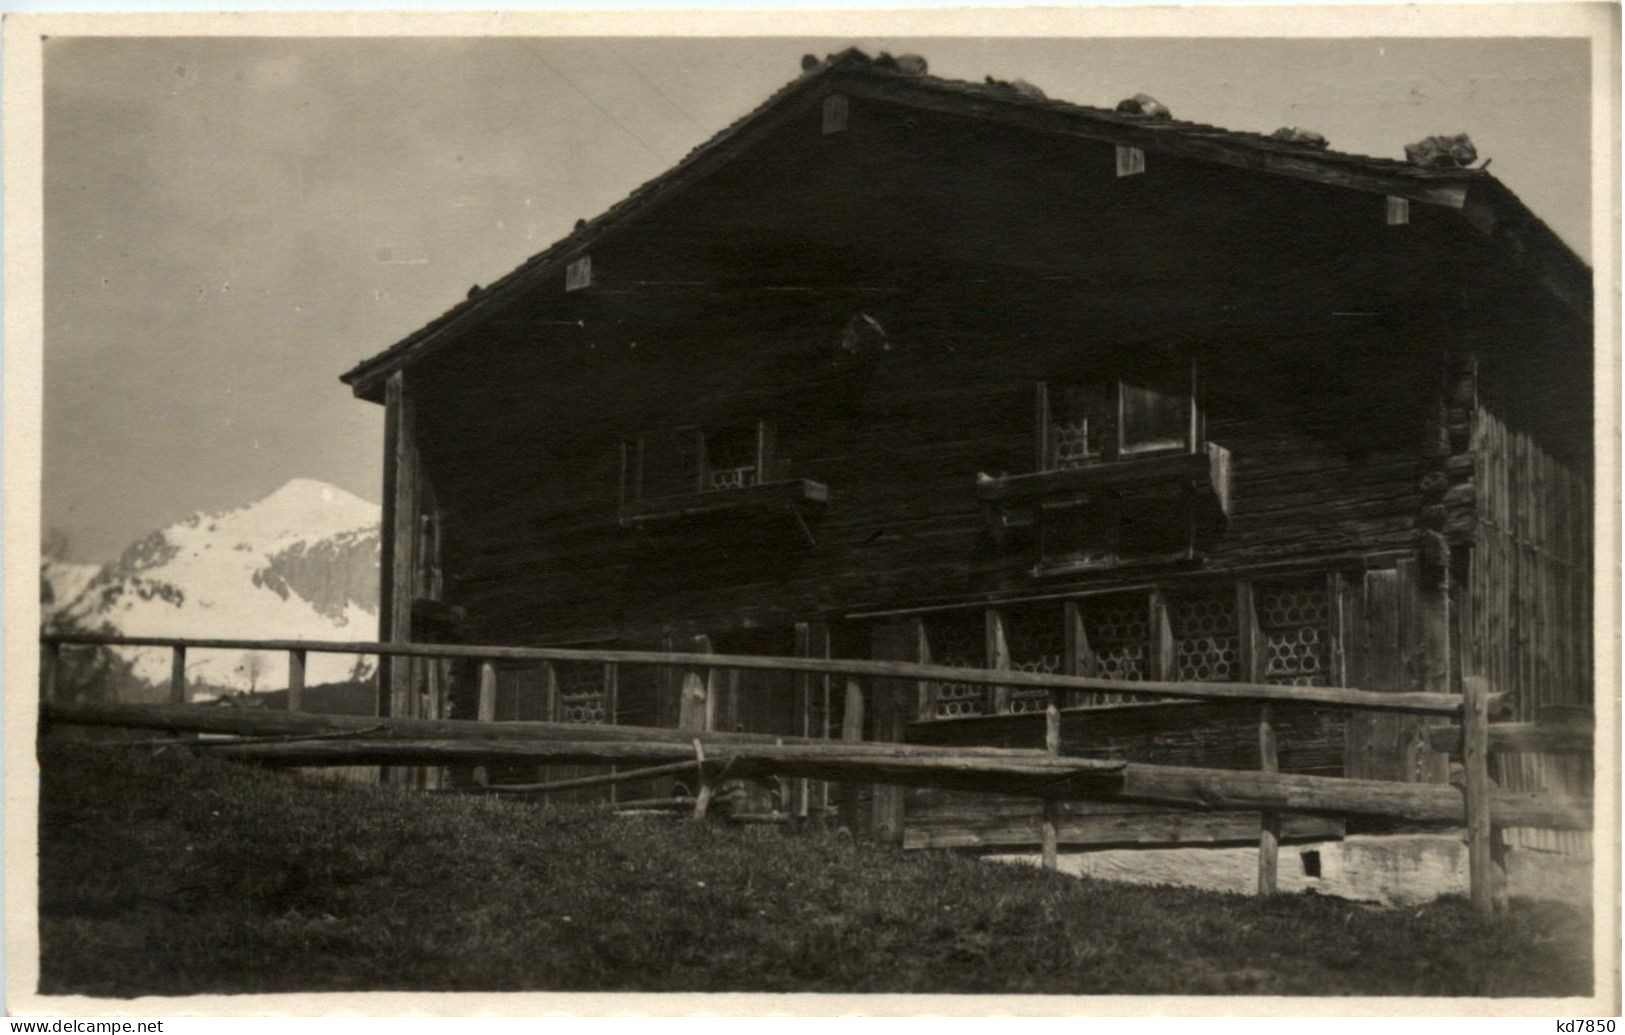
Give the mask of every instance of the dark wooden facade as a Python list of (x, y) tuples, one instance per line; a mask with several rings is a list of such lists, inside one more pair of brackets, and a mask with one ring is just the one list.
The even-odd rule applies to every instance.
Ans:
[[(451, 634), (478, 643), (692, 647), (762, 655), (817, 652), (1152, 678), (1306, 680), (1384, 690), (1457, 690), (1464, 671), (1518, 693), (1519, 710), (1589, 702), (1589, 273), (1487, 173), (1435, 173), (899, 73), (848, 54), (826, 62), (633, 197), (405, 342), (346, 375), (358, 394), (387, 407), (384, 638)], [(1235, 709), (1100, 699), (1067, 719), (1063, 741), (1088, 752), (1207, 765), (1257, 766), (1257, 714)], [(938, 742), (1042, 743), (1042, 702), (1003, 692), (905, 685), (870, 688), (864, 736)], [(1295, 713), (1277, 718), (1283, 770), (1445, 780), (1447, 761), (1426, 747), (1416, 719)], [(535, 716), (542, 700), (564, 719), (677, 725), (678, 677), (595, 671), (501, 674), (497, 718)], [(863, 809), (880, 832), (912, 843), (1010, 845), (1032, 840), (1033, 817), (987, 798), (881, 792)], [(841, 735), (843, 688), (742, 676), (716, 686), (718, 726)], [(1077, 811), (1062, 823), (1064, 844), (1234, 840), (1248, 819)], [(474, 713), (469, 678), (395, 663), (381, 704), (391, 712)], [(1297, 824), (1286, 836), (1324, 836), (1323, 824)]]

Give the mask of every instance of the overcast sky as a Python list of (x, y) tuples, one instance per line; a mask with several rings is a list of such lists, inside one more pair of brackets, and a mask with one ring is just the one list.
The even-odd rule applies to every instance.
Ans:
[(75, 558), (105, 561), (138, 536), (198, 509), (224, 509), (259, 498), (294, 476), (322, 479), (378, 500), (382, 409), (354, 399), (336, 377), (564, 235), (576, 219), (597, 214), (798, 74), (800, 55), (849, 46), (924, 53), (935, 75), (1029, 79), (1053, 97), (1106, 106), (1142, 90), (1168, 103), (1176, 117), (1264, 132), (1289, 124), (1321, 131), (1336, 149), (1399, 158), (1404, 144), (1429, 134), (1468, 131), (1496, 173), (1589, 262), (1589, 76), (1586, 41), (876, 40), (526, 40), (52, 39), (46, 43), (46, 278), (44, 526), (66, 532)]

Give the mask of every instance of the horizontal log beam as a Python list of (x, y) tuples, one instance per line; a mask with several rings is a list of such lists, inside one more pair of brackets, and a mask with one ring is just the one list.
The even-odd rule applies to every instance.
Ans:
[[(232, 709), (201, 705), (180, 706), (112, 703), (45, 704), (41, 710), (42, 720), (68, 724), (237, 736), (305, 736), (364, 735), (371, 739), (499, 740), (517, 740), (668, 743), (684, 745), (692, 759), (692, 743), (697, 737), (707, 746), (738, 744), (828, 744), (824, 739), (766, 734), (690, 731), (626, 725), (594, 725), (530, 721), (496, 722), (372, 717)], [(982, 754), (991, 757), (1048, 757), (1038, 749), (1013, 750), (995, 747), (943, 747), (919, 744), (847, 744), (851, 750), (928, 755), (948, 750), (958, 754)]]
[[(827, 743), (794, 745), (730, 744), (707, 756), (738, 776), (789, 776), (844, 782), (878, 783), (1049, 798), (1121, 802), (1220, 811), (1272, 811), (1395, 818), (1419, 823), (1461, 825), (1466, 817), (1461, 791), (1448, 785), (1361, 780), (1269, 772), (1176, 767), (1009, 752), (1003, 758), (942, 747), (923, 755), (898, 745)], [(692, 746), (657, 742), (406, 740), (331, 740), (270, 744), (220, 745), (210, 754), (280, 766), (542, 764), (665, 764), (694, 758)], [(1492, 796), (1491, 809), (1496, 825), (1588, 830), (1591, 824), (1589, 803), (1503, 792)]]
[[(1489, 749), (1493, 751), (1583, 754), (1594, 752), (1595, 732), (1592, 725), (1552, 725), (1533, 723), (1492, 724), (1488, 728)], [(1462, 747), (1460, 726), (1427, 727), (1425, 733), (1431, 748), (1436, 751), (1460, 755)]]
[(399, 657), (470, 658), (484, 661), (579, 662), (701, 669), (751, 670), (1012, 687), (1257, 703), (1285, 702), (1398, 713), (1454, 717), (1460, 714), (1462, 698), (1454, 694), (1422, 692), (1384, 692), (1334, 687), (1306, 687), (1234, 682), (1123, 681), (1082, 676), (957, 667), (909, 662), (611, 650), (367, 642), (276, 640), (188, 639), (50, 633), (40, 638), (44, 644), (160, 647), (183, 645), (192, 649), (252, 650), (358, 654)]
[[(773, 775), (995, 793), (1036, 794), (1042, 789), (1115, 776), (1125, 767), (1125, 762), (1047, 757), (1004, 759), (940, 748), (925, 756), (888, 744), (856, 745), (838, 742), (831, 744), (764, 745), (725, 745), (714, 749), (723, 753), (706, 757), (707, 768), (744, 778)], [(277, 766), (563, 764), (655, 765), (695, 759), (693, 748), (675, 744), (626, 742), (398, 740), (394, 741), (314, 741), (271, 744), (222, 744), (209, 750), (210, 755)], [(351, 750), (331, 750), (341, 742)]]

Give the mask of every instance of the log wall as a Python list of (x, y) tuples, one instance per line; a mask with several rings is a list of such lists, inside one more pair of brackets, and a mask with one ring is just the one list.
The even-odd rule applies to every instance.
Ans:
[[(1233, 511), (1226, 530), (1206, 547), (1202, 570), (1227, 573), (1412, 552), (1419, 505), (1417, 458), (1437, 376), (1444, 293), (1483, 263), (1484, 250), (1452, 220), (1421, 205), (1402, 232), (1386, 225), (1382, 198), (1160, 156), (1144, 174), (1119, 180), (1110, 144), (1033, 135), (855, 101), (844, 133), (823, 135), (814, 116), (778, 129), (771, 144), (669, 203), (592, 256), (592, 285), (537, 294), (414, 367), (420, 446), (445, 514), (446, 598), (468, 609), (471, 638), (487, 642), (573, 643), (774, 628), (880, 610), (1147, 580), (1131, 568), (1035, 581), (1036, 545), (1019, 537), (994, 545), (975, 477), (1033, 470), (1036, 383), (1100, 373), (1158, 354), (1197, 360), (1207, 439), (1231, 451)], [(698, 424), (729, 426), (770, 419), (787, 474), (823, 482), (831, 497), (803, 546), (794, 527), (698, 521), (682, 529), (627, 530), (618, 524), (624, 434)], [(841, 349), (860, 316), (884, 328), (884, 344), (856, 359)]]
[[(1071, 577), (1034, 579), (1038, 548), (1030, 538), (995, 544), (974, 484), (978, 473), (1031, 470), (1034, 433), (1033, 385), (1057, 362), (1035, 346), (994, 339), (961, 341), (954, 355), (930, 350), (921, 338), (904, 338), (859, 396), (810, 401), (793, 395), (766, 403), (778, 423), (779, 449), (798, 474), (829, 486), (830, 501), (811, 526), (816, 545), (802, 543), (793, 525), (712, 520), (645, 532), (618, 524), (618, 439), (632, 420), (676, 423), (683, 415), (655, 410), (622, 416), (575, 410), (576, 397), (617, 398), (627, 371), (560, 371), (557, 389), (538, 383), (531, 407), (470, 407), (457, 387), (442, 380), (426, 391), (420, 423), (434, 440), (423, 447), (445, 513), (446, 597), (468, 611), (471, 641), (552, 644), (629, 640), (657, 644), (665, 636), (787, 626), (810, 619), (840, 620), (862, 612), (1133, 585), (1167, 574), (1129, 566)], [(1227, 528), (1207, 545), (1201, 572), (1215, 575), (1408, 553), (1413, 547), (1418, 499), (1415, 474), (1420, 419), (1402, 393), (1347, 390), (1312, 395), (1310, 370), (1292, 382), (1271, 357), (1214, 353), (1205, 367), (1207, 438), (1232, 451), (1232, 514)], [(638, 380), (668, 387), (673, 398), (704, 397), (709, 363), (637, 361)], [(566, 430), (545, 420), (563, 412), (575, 422)]]

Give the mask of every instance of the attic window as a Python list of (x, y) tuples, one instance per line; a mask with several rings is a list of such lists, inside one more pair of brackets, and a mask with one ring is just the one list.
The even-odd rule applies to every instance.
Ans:
[(1123, 177), (1144, 173), (1146, 169), (1145, 154), (1142, 148), (1118, 145), (1116, 149), (1116, 176)]
[(848, 99), (845, 95), (834, 94), (825, 98), (822, 107), (822, 132), (827, 135), (842, 132), (847, 128), (849, 105)]
[(632, 502), (744, 488), (770, 480), (774, 471), (774, 426), (768, 421), (747, 424), (709, 428), (690, 427), (636, 434), (623, 439), (622, 500)]
[(573, 291), (580, 290), (591, 286), (592, 282), (591, 256), (585, 255), (569, 263), (566, 269), (565, 291)]

